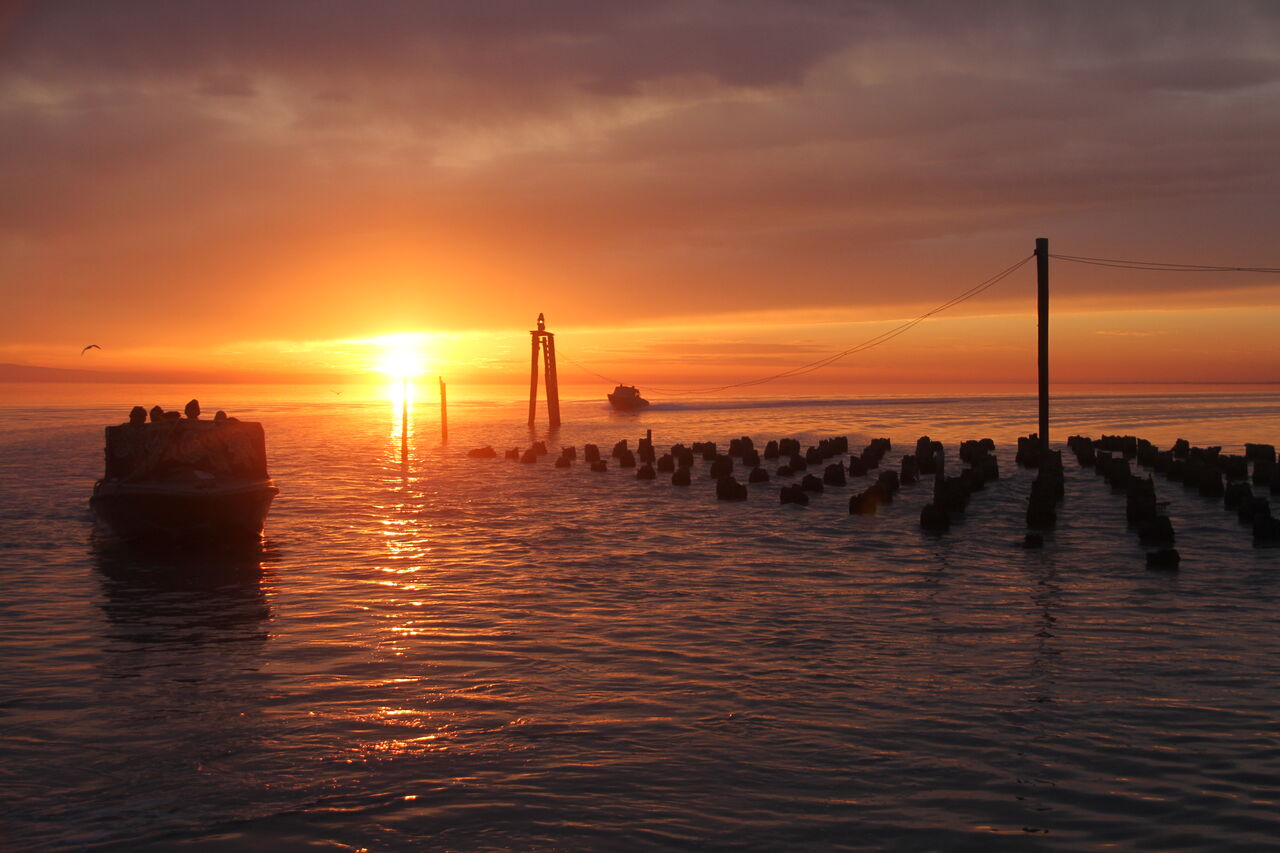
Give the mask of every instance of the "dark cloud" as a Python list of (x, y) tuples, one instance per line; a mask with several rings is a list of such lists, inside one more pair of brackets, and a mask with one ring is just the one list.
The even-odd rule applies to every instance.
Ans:
[[(489, 325), (525, 317), (537, 300), (555, 303), (566, 320), (722, 311), (927, 301), (996, 270), (1043, 232), (1083, 249), (1173, 259), (1275, 263), (1266, 226), (1279, 214), (1280, 23), (1273, 4), (1203, 3), (487, 2), (466, 3), (155, 2), (33, 4), (9, 24), (0, 58), (0, 190), (0, 259), (8, 308), (0, 335), (38, 337), (69, 328), (41, 320), (48, 299), (66, 300), (85, 324), (129, 301), (129, 322), (160, 336), (232, 324), (246, 336), (267, 336), (282, 310), (320, 336), (380, 330), (420, 310), (444, 325)], [(1098, 272), (1081, 280), (1077, 295), (1215, 287), (1189, 279), (1157, 281)], [(378, 275), (383, 304), (349, 282)], [(298, 307), (299, 289), (318, 298)]]

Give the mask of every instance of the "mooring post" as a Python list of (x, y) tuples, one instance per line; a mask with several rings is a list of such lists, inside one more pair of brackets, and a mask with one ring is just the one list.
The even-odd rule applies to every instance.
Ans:
[(442, 443), (447, 443), (448, 437), (447, 402), (446, 384), (442, 377), (439, 377), (440, 401), (441, 423), (441, 439)]
[(1035, 253), (1037, 261), (1038, 305), (1038, 352), (1039, 434), (1041, 450), (1045, 452), (1049, 451), (1049, 329), (1048, 238), (1036, 238), (1035, 243)]

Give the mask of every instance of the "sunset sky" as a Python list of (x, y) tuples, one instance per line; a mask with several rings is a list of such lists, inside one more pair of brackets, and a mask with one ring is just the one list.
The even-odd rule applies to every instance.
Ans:
[[(545, 311), (563, 356), (626, 382), (714, 384), (771, 373), (856, 343), (927, 310), (1032, 252), (1034, 237), (1049, 236), (1054, 253), (1192, 263), (1280, 266), (1280, 5), (1242, 2), (548, 2), (120, 2), (5, 3), (0, 14), (0, 290), (0, 363), (233, 379), (367, 375), (390, 346), (412, 349), (423, 368), (461, 382), (519, 382), (527, 370), (528, 328)], [(1280, 275), (1127, 271), (1053, 262), (1055, 378), (1065, 381), (1280, 381)], [(866, 381), (1028, 381), (1034, 378), (1034, 266), (1029, 264), (995, 289), (881, 347), (806, 379), (849, 390)], [(605, 384), (562, 359), (564, 379)]]

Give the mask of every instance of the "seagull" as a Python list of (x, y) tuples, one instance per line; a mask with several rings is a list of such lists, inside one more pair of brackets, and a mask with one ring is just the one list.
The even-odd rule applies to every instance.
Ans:
[(90, 344), (83, 348), (80, 354), (82, 356), (90, 349), (97, 349), (101, 350), (103, 348), (99, 345), (95, 344)]

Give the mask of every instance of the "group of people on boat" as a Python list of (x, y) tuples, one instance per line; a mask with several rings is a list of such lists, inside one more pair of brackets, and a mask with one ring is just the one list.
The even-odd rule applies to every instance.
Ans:
[[(141, 405), (134, 406), (130, 411), (128, 425), (138, 426), (147, 423), (149, 418), (151, 423), (182, 420), (184, 416), (189, 420), (199, 420), (201, 413), (201, 408), (198, 399), (192, 399), (186, 405), (183, 412), (173, 411), (167, 411), (158, 405), (152, 407), (149, 412)], [(220, 410), (215, 413), (214, 423), (229, 422), (237, 422), (236, 418), (228, 416), (224, 411)]]

